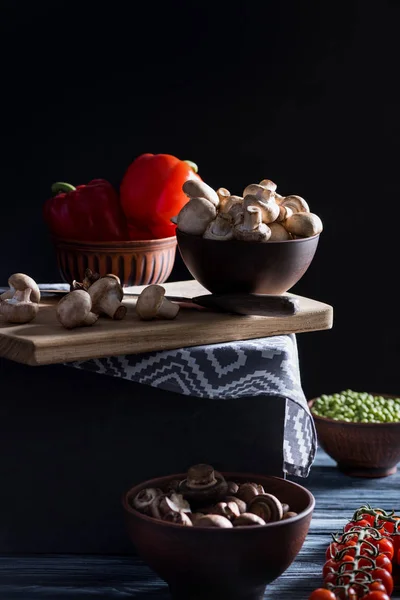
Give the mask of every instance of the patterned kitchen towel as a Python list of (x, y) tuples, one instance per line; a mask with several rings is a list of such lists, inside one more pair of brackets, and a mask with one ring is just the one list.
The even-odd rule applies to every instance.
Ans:
[(68, 366), (126, 379), (184, 395), (223, 400), (234, 398), (256, 396), (278, 396), (286, 399), (286, 411), (283, 454), (284, 458), (283, 471), (290, 475), (307, 477), (315, 456), (317, 444), (315, 428), (301, 385), (296, 338), (294, 334), (290, 334), (259, 339), (183, 348), (136, 355), (127, 355), (67, 363)]

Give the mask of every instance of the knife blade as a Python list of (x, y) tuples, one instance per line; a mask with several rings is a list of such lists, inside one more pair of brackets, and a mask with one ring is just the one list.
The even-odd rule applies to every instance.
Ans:
[[(299, 307), (298, 299), (286, 296), (261, 294), (235, 293), (228, 294), (206, 294), (190, 298), (190, 297), (167, 295), (165, 296), (168, 300), (179, 303), (184, 308), (194, 308), (202, 310), (206, 309), (214, 311), (251, 316), (283, 317), (295, 315), (298, 311)], [(48, 295), (66, 295), (69, 291), (41, 287), (41, 293)], [(137, 293), (125, 292), (123, 296), (137, 298), (140, 294)]]

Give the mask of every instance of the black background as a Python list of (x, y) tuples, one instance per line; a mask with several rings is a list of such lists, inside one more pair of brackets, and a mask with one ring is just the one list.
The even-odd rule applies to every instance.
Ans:
[[(280, 193), (303, 195), (326, 226), (311, 268), (292, 291), (332, 304), (336, 313), (333, 330), (298, 335), (303, 385), (307, 396), (349, 388), (399, 394), (398, 362), (399, 351), (396, 285), (398, 277), (399, 162), (398, 39), (400, 8), (399, 2), (332, 1), (189, 2), (56, 2), (1, 2), (0, 38), (1, 50), (1, 177), (0, 284), (6, 284), (9, 273), (25, 271), (40, 282), (59, 280), (54, 254), (40, 210), (55, 180), (77, 184), (102, 176), (117, 186), (128, 164), (142, 152), (169, 153), (199, 163), (201, 177), (214, 187), (224, 186), (239, 194), (246, 184), (267, 177), (277, 182)], [(172, 279), (181, 279), (189, 276), (178, 256)]]

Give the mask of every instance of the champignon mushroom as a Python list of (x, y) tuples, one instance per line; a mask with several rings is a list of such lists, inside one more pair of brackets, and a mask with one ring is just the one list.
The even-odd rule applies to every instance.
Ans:
[(247, 506), (246, 502), (239, 498), (235, 496), (226, 496), (225, 499), (226, 502), (233, 502), (237, 504), (239, 511), (240, 514), (245, 513), (247, 510)]
[(277, 198), (277, 195), (275, 195), (277, 203), (291, 209), (293, 213), (302, 212), (310, 212), (309, 206), (307, 202), (301, 197), (296, 195), (291, 195), (284, 197)]
[(72, 329), (77, 327), (94, 325), (98, 318), (98, 314), (92, 313), (92, 301), (88, 292), (82, 289), (78, 289), (69, 293), (60, 300), (57, 306), (56, 313), (59, 322), (67, 329)]
[(217, 215), (216, 219), (211, 222), (208, 226), (203, 236), (205, 239), (220, 240), (225, 241), (229, 240), (233, 238), (233, 230), (231, 222), (225, 218), (220, 215)]
[(240, 515), (239, 505), (233, 501), (224, 502), (220, 502), (215, 505), (211, 514), (215, 514), (223, 516), (232, 521)]
[(185, 512), (181, 511), (177, 512), (175, 511), (171, 511), (162, 516), (162, 521), (166, 522), (173, 523), (189, 527), (193, 526), (192, 520), (190, 518)]
[(282, 520), (284, 520), (292, 518), (298, 515), (298, 513), (293, 511), (289, 511), (283, 514)]
[(222, 474), (215, 471), (211, 465), (201, 464), (190, 467), (187, 473), (187, 477), (180, 484), (179, 491), (185, 499), (197, 506), (207, 506), (214, 502), (222, 501), (227, 492), (227, 484)]
[(92, 311), (100, 315), (106, 315), (115, 320), (121, 320), (126, 316), (127, 308), (121, 303), (124, 293), (118, 277), (110, 274), (102, 277), (90, 285), (88, 292), (92, 300)]
[(245, 189), (243, 193), (244, 198), (249, 195), (254, 196), (258, 199), (267, 202), (272, 199), (274, 199), (273, 191), (269, 189), (258, 184), (249, 184)]
[(194, 526), (199, 527), (204, 527), (209, 528), (207, 527), (226, 528), (232, 528), (233, 526), (231, 521), (225, 517), (220, 515), (214, 514), (209, 514), (201, 517), (195, 521)]
[(268, 179), (263, 179), (260, 183), (259, 185), (273, 192), (276, 192), (277, 186), (275, 183)]
[(219, 215), (233, 224), (233, 226), (243, 223), (244, 215), (243, 197), (233, 195), (228, 197), (221, 207), (219, 213)]
[(41, 298), (41, 294), (38, 286), (34, 280), (28, 275), (21, 273), (15, 273), (9, 277), (8, 282), (10, 289), (0, 295), (0, 301), (11, 299), (18, 301), (24, 301), (28, 298), (32, 303), (39, 304)]
[(290, 234), (281, 223), (275, 222), (273, 222), (268, 225), (271, 231), (271, 235), (269, 239), (269, 241), (283, 241), (291, 239), (291, 235)]
[(224, 206), (231, 195), (228, 189), (222, 187), (218, 189), (217, 189), (216, 193), (217, 193), (219, 200), (219, 210), (221, 210)]
[(248, 206), (245, 211), (243, 223), (239, 224), (235, 226), (233, 231), (235, 239), (246, 241), (267, 242), (271, 235), (270, 227), (262, 222), (262, 218), (261, 209), (257, 206)]
[(276, 222), (280, 223), (288, 218), (293, 214), (293, 210), (289, 207), (284, 205), (279, 204), (279, 214), (276, 220)]
[(323, 229), (323, 225), (321, 219), (315, 214), (308, 212), (299, 212), (295, 213), (283, 222), (285, 229), (294, 235), (302, 237), (310, 237), (321, 233)]
[(262, 518), (257, 515), (253, 513), (243, 513), (233, 521), (233, 527), (251, 526), (262, 525), (266, 525), (266, 522)]
[(141, 320), (151, 320), (156, 318), (173, 319), (177, 316), (180, 308), (178, 304), (170, 301), (165, 296), (165, 288), (156, 284), (151, 284), (142, 291), (136, 302), (136, 312)]
[(232, 481), (227, 481), (227, 493), (233, 496), (236, 494), (239, 488), (239, 486), (236, 482)]
[(198, 198), (202, 198), (207, 200), (212, 203), (215, 207), (219, 207), (219, 197), (216, 191), (204, 182), (192, 179), (189, 179), (183, 184), (182, 189), (185, 194), (191, 199)]
[(216, 218), (217, 212), (215, 205), (206, 199), (200, 197), (190, 199), (182, 208), (177, 216), (177, 228), (184, 233), (195, 235), (203, 235), (209, 224), (212, 221)]
[(38, 304), (40, 300), (40, 291), (35, 281), (30, 277), (21, 273), (18, 273), (11, 276), (8, 281), (10, 289), (0, 296), (0, 313), (6, 322), (22, 324), (32, 321), (37, 315), (39, 308)]
[(263, 223), (268, 224), (275, 221), (278, 217), (280, 212), (279, 205), (275, 201), (274, 195), (268, 190), (264, 190), (264, 192), (269, 194), (269, 198), (267, 200), (266, 198), (250, 194), (246, 195), (244, 198), (244, 205), (245, 211), (247, 207), (255, 206), (261, 210), (262, 220)]
[(282, 519), (283, 513), (282, 505), (278, 498), (272, 494), (264, 493), (256, 496), (248, 503), (248, 512), (260, 516), (266, 523), (269, 522), (278, 521)]
[(160, 518), (164, 515), (172, 511), (175, 512), (182, 512), (187, 513), (191, 512), (190, 504), (185, 500), (181, 494), (174, 493), (169, 497), (166, 495), (159, 496), (158, 501), (153, 504), (156, 505), (156, 512), (153, 516)]
[(236, 495), (238, 498), (247, 504), (256, 496), (259, 494), (259, 491), (256, 484), (248, 482), (240, 485)]
[(72, 290), (70, 291), (74, 290), (83, 289), (87, 291), (90, 286), (96, 281), (100, 278), (100, 274), (94, 272), (89, 268), (88, 267), (85, 271), (84, 277), (82, 282), (79, 282), (75, 280), (73, 280), (72, 285)]
[(131, 503), (134, 508), (139, 511), (146, 514), (150, 514), (150, 508), (153, 502), (162, 495), (162, 491), (158, 488), (145, 488), (140, 491), (135, 497), (131, 499)]

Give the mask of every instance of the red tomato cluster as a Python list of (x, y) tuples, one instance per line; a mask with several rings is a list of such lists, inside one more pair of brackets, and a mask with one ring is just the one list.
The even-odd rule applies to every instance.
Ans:
[(389, 600), (393, 590), (393, 565), (400, 565), (400, 517), (379, 509), (373, 509), (367, 505), (359, 508), (343, 529), (341, 534), (334, 536), (326, 551), (326, 561), (323, 568), (324, 587), (314, 590), (308, 600)]

